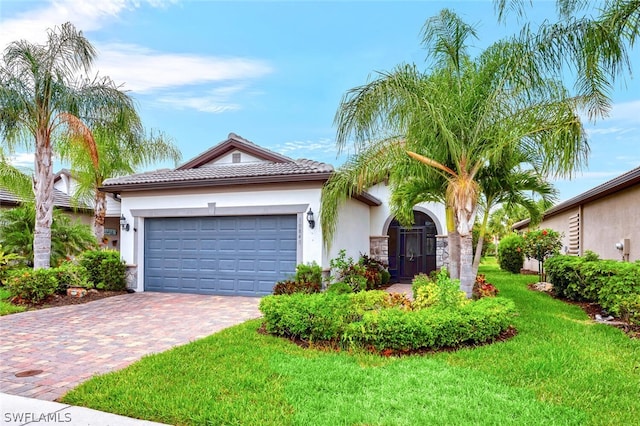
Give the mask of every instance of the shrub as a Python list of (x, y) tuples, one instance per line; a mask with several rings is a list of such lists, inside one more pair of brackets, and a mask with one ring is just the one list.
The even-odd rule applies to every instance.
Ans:
[(379, 350), (389, 349), (398, 350), (435, 349), (445, 347), (452, 347), (467, 343), (474, 344), (486, 342), (496, 337), (509, 327), (514, 310), (513, 304), (510, 300), (498, 298), (489, 298), (468, 304), (458, 309), (426, 309), (414, 311), (403, 311), (397, 308), (369, 311), (364, 314), (362, 320), (349, 324), (346, 330), (346, 338), (350, 343), (366, 347), (371, 346)]
[[(416, 285), (416, 289), (413, 306), (414, 309), (422, 309), (432, 307), (450, 309), (454, 309), (462, 306), (468, 302), (466, 295), (463, 291), (460, 291), (459, 281), (450, 278), (446, 268), (442, 268), (438, 274), (435, 281), (430, 280), (425, 284)], [(424, 282), (424, 278), (420, 276), (418, 278), (421, 283)]]
[(517, 234), (511, 234), (501, 239), (498, 248), (498, 261), (501, 269), (514, 273), (519, 273), (522, 268), (524, 263), (523, 242), (523, 238)]
[(264, 325), (267, 332), (281, 336), (305, 339), (311, 341), (328, 341), (345, 346), (374, 347), (379, 350), (390, 349), (400, 350), (454, 346), (465, 343), (481, 343), (492, 339), (508, 328), (514, 311), (513, 302), (499, 298), (488, 298), (466, 304), (454, 309), (425, 309), (412, 311), (408, 300), (401, 295), (391, 295), (383, 291), (369, 291), (350, 294), (337, 294), (330, 292), (309, 295), (297, 294), (264, 297), (260, 302), (260, 309), (264, 316)]
[(24, 258), (14, 253), (8, 253), (3, 250), (0, 244), (0, 285), (3, 284), (6, 276), (9, 271), (17, 267), (21, 266), (21, 262), (25, 259)]
[(67, 288), (74, 287), (91, 288), (92, 286), (89, 281), (89, 272), (85, 267), (71, 262), (65, 262), (58, 267), (51, 269), (55, 272), (58, 283), (58, 286), (56, 292), (60, 294), (66, 294)]
[(307, 264), (300, 264), (296, 266), (296, 272), (295, 277), (277, 282), (273, 290), (273, 294), (278, 295), (282, 294), (307, 293), (307, 294), (320, 292), (322, 287), (322, 271), (319, 265), (314, 262)]
[(562, 247), (561, 234), (551, 229), (544, 229), (540, 230), (532, 230), (523, 234), (523, 249), (525, 256), (542, 262), (549, 257), (559, 253)]
[(119, 252), (114, 250), (94, 250), (83, 253), (79, 261), (80, 265), (86, 268), (88, 272), (88, 280), (96, 289), (118, 291), (126, 289), (126, 264), (120, 258)]
[(327, 292), (339, 294), (342, 294), (353, 293), (352, 287), (343, 282), (332, 283), (327, 289)]
[(332, 280), (336, 282), (343, 282), (350, 286), (354, 292), (364, 291), (368, 288), (369, 280), (366, 267), (358, 263), (356, 263), (352, 257), (346, 257), (346, 252), (344, 249), (339, 251), (338, 257), (330, 260), (330, 268), (335, 271), (336, 275), (332, 277)]
[[(613, 315), (622, 317), (632, 321), (640, 320), (640, 306), (637, 302), (640, 294), (640, 263), (634, 263), (609, 260), (589, 260), (585, 258), (570, 256), (553, 256), (547, 262), (547, 273), (557, 295), (573, 300), (585, 300), (599, 303), (604, 309)], [(588, 259), (595, 259), (591, 255)]]
[(6, 282), (11, 295), (14, 301), (21, 303), (40, 303), (56, 292), (58, 286), (57, 275), (55, 269), (39, 269), (35, 270), (29, 269), (14, 271), (10, 272)]
[(418, 291), (419, 289), (428, 285), (435, 281), (428, 275), (423, 273), (419, 273), (421, 274), (416, 275), (412, 281), (412, 290), (413, 298), (416, 299), (418, 295)]
[[(390, 275), (383, 264), (379, 261), (365, 254), (362, 254), (357, 262), (365, 268), (364, 275), (367, 279), (366, 289), (375, 289), (388, 282), (390, 278)], [(386, 271), (386, 281), (384, 276)]]
[(500, 291), (491, 283), (487, 282), (484, 274), (479, 274), (476, 278), (472, 291), (472, 298), (475, 300), (485, 297), (495, 297)]

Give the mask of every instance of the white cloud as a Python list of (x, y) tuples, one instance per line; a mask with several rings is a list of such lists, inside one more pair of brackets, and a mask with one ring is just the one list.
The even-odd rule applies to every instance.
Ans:
[(245, 88), (241, 85), (227, 86), (217, 88), (204, 93), (172, 93), (158, 97), (156, 102), (174, 107), (180, 109), (194, 109), (202, 112), (215, 113), (220, 113), (230, 111), (238, 110), (242, 107), (237, 103), (231, 101), (232, 96)]
[(95, 68), (99, 70), (100, 74), (108, 76), (118, 84), (124, 84), (124, 88), (139, 93), (145, 93), (167, 88), (223, 81), (242, 81), (256, 78), (266, 75), (272, 71), (271, 67), (264, 61), (238, 57), (226, 58), (220, 57), (158, 52), (138, 46), (121, 44), (99, 46), (100, 52)]
[(138, 8), (145, 2), (153, 7), (160, 7), (176, 2), (171, 0), (150, 0), (146, 1), (134, 0), (103, 0), (97, 1), (75, 0), (51, 0), (43, 5), (7, 19), (3, 19), (0, 29), (0, 47), (4, 48), (11, 41), (23, 39), (40, 43), (46, 41), (46, 30), (53, 27), (69, 21), (75, 23), (84, 31), (93, 31), (102, 28), (108, 21), (116, 19), (118, 15), (127, 10), (132, 10)]
[(17, 153), (17, 154), (9, 156), (8, 161), (9, 159), (9, 163), (15, 167), (20, 168), (28, 168), (33, 169), (34, 165), (34, 159), (35, 161), (34, 153)]
[(334, 142), (327, 138), (323, 138), (318, 141), (294, 141), (286, 142), (277, 146), (275, 149), (286, 155), (292, 155), (291, 153), (321, 152), (324, 153), (337, 153), (337, 149)]

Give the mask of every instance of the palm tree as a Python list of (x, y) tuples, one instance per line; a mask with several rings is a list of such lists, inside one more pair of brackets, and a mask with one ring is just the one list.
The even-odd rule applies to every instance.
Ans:
[[(612, 0), (596, 3), (589, 0), (557, 0), (558, 22), (544, 24), (534, 32), (527, 26), (522, 30), (521, 40), (529, 45), (529, 50), (536, 55), (538, 66), (552, 72), (559, 74), (567, 70), (576, 71), (575, 89), (578, 95), (587, 99), (590, 118), (594, 119), (606, 115), (611, 107), (610, 94), (613, 90), (615, 81), (630, 72), (629, 49), (632, 48), (640, 35), (640, 3), (636, 0)], [(526, 6), (533, 4), (522, 0), (493, 0), (500, 20), (504, 20), (509, 11), (514, 11), (522, 17), (526, 12)], [(596, 16), (592, 17), (592, 11), (587, 8), (596, 8)]]
[(11, 42), (5, 50), (0, 65), (0, 133), (11, 150), (19, 143), (35, 151), (35, 162), (34, 185), (36, 212), (34, 235), (34, 268), (46, 268), (50, 265), (52, 213), (53, 209), (53, 172), (52, 168), (53, 142), (63, 129), (70, 130), (68, 124), (75, 118), (84, 120), (88, 123), (100, 122), (103, 117), (112, 117), (123, 111), (135, 111), (132, 100), (108, 78), (89, 79), (80, 75), (88, 72), (96, 54), (95, 49), (83, 35), (70, 22), (48, 31), (48, 39), (45, 45), (34, 44), (24, 40)]
[[(135, 173), (137, 168), (149, 165), (161, 160), (172, 160), (175, 164), (181, 160), (181, 152), (164, 134), (147, 135), (139, 124), (137, 115), (130, 117), (121, 117), (117, 120), (113, 120), (107, 125), (95, 126), (93, 130), (75, 131), (67, 138), (61, 139), (58, 148), (61, 158), (70, 161), (72, 175), (76, 184), (73, 195), (73, 201), (83, 201), (94, 206), (94, 233), (98, 241), (102, 240), (104, 233), (104, 226), (107, 207), (106, 202), (106, 193), (99, 190), (106, 179)], [(86, 143), (77, 143), (72, 135), (83, 135)], [(79, 130), (84, 124), (75, 121), (74, 126)]]
[(482, 190), (478, 176), (487, 164), (502, 164), (506, 153), (520, 152), (525, 159), (536, 158), (535, 170), (544, 175), (568, 175), (582, 165), (588, 151), (584, 132), (576, 111), (578, 100), (570, 97), (560, 82), (545, 78), (524, 45), (513, 40), (500, 42), (491, 46), (474, 60), (467, 52), (468, 37), (475, 36), (475, 30), (446, 9), (438, 15), (426, 21), (423, 31), (423, 42), (434, 62), (431, 71), (426, 73), (418, 71), (415, 65), (403, 65), (388, 73), (381, 73), (378, 78), (363, 86), (352, 89), (344, 97), (336, 115), (338, 147), (342, 148), (353, 138), (358, 149), (375, 140), (387, 140), (390, 135), (403, 140), (406, 153), (446, 181), (445, 201), (453, 209), (456, 227), (460, 237), (460, 273), (461, 287), (470, 298), (475, 276), (473, 269), (472, 231)]

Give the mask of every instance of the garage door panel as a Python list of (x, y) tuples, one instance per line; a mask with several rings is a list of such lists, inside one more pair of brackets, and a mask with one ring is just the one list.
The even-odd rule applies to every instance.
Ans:
[(145, 266), (144, 277), (146, 290), (229, 295), (263, 295), (271, 293), (275, 282), (293, 275), (295, 271), (297, 252), (297, 219), (295, 215), (283, 216), (211, 217), (193, 218), (149, 218), (145, 220)]

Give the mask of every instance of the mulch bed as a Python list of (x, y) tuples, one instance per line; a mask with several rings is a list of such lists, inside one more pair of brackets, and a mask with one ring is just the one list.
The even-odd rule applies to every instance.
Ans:
[(44, 301), (38, 304), (28, 303), (15, 303), (18, 305), (26, 307), (29, 310), (33, 310), (64, 306), (80, 304), (86, 303), (104, 298), (127, 294), (127, 291), (107, 291), (89, 290), (85, 296), (81, 297), (76, 297), (65, 295), (61, 295), (55, 294), (49, 297)]
[[(550, 296), (566, 303), (580, 307), (593, 321), (596, 321), (596, 315), (600, 315), (602, 317), (606, 317), (607, 315), (598, 303), (588, 302), (581, 302), (569, 300), (555, 295), (553, 291), (546, 291)], [(640, 339), (640, 325), (634, 325), (620, 318), (615, 318), (610, 322), (598, 322), (600, 323), (609, 325), (618, 328), (631, 338)], [(537, 283), (528, 284), (528, 288), (533, 291), (541, 291), (536, 288)]]

